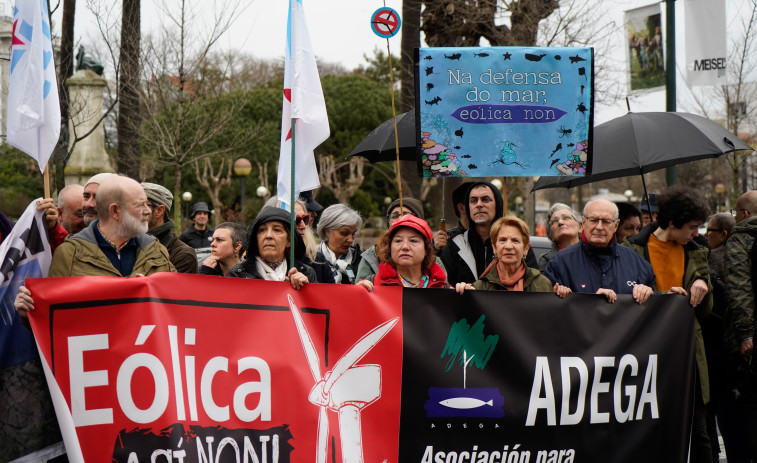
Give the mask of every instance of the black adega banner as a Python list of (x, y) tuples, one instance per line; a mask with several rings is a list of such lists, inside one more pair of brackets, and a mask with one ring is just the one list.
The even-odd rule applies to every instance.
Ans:
[(417, 463), (686, 462), (693, 396), (694, 342), (693, 311), (686, 298), (673, 295), (654, 296), (644, 304), (637, 304), (628, 296), (619, 296), (617, 303), (609, 304), (603, 296), (573, 294), (564, 300), (550, 294), (475, 291), (457, 297), (444, 290), (403, 291), (403, 369), (399, 461)]

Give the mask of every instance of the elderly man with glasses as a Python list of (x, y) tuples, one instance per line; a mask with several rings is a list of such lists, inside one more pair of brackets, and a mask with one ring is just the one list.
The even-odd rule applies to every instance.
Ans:
[(629, 248), (619, 245), (614, 238), (619, 223), (617, 205), (605, 199), (597, 199), (588, 202), (583, 210), (581, 240), (579, 244), (560, 251), (550, 260), (545, 268), (544, 274), (555, 284), (562, 286), (562, 293), (575, 292), (604, 294), (610, 303), (616, 302), (617, 294), (631, 294), (638, 303), (644, 303), (653, 292), (656, 284), (655, 277), (650, 264)]

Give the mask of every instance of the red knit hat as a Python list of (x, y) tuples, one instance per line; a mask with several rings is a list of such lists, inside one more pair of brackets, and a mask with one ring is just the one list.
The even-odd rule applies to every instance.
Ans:
[(419, 232), (424, 237), (427, 242), (432, 242), (433, 238), (432, 232), (426, 221), (410, 214), (401, 217), (394, 221), (389, 231), (390, 236), (398, 227), (406, 227), (411, 228)]

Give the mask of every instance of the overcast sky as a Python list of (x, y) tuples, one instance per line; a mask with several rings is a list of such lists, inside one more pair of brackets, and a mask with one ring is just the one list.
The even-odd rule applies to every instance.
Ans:
[[(370, 20), (372, 14), (376, 9), (385, 5), (395, 9), (401, 14), (402, 0), (371, 1), (367, 0), (303, 0), (314, 53), (320, 58), (328, 61), (341, 63), (349, 70), (365, 63), (363, 55), (371, 55), (376, 47), (385, 52), (387, 41), (376, 36), (371, 29)], [(252, 0), (229, 32), (219, 43), (223, 48), (237, 49), (261, 58), (282, 58), (285, 44), (288, 0)], [(625, 40), (623, 29), (623, 11), (655, 3), (647, 0), (603, 0), (602, 4), (608, 8), (606, 18), (616, 25), (611, 50), (605, 55), (617, 70), (615, 74), (604, 76), (620, 83), (622, 89), (627, 88)], [(90, 42), (98, 33), (92, 25), (92, 16), (87, 10), (89, 2), (101, 0), (90, 0), (77, 3), (76, 41)], [(630, 95), (632, 111), (665, 111), (665, 94), (663, 90), (641, 94)], [(741, 28), (741, 18), (749, 12), (751, 2), (744, 0), (726, 0), (729, 33), (736, 34)], [(626, 107), (624, 99), (610, 105), (595, 105), (595, 123), (600, 123), (626, 113)], [(677, 27), (677, 57), (680, 69), (685, 60), (685, 52), (683, 18), (683, 1), (676, 1)], [(155, 10), (155, 1), (142, 1), (143, 32), (158, 27), (161, 14)], [(692, 104), (686, 105), (688, 93), (679, 70), (678, 85), (679, 109), (695, 110)], [(189, 0), (189, 4), (200, 5), (196, 10), (201, 16), (212, 0)], [(400, 54), (400, 34), (388, 40), (393, 54)], [(663, 11), (663, 25), (665, 4), (658, 3)]]

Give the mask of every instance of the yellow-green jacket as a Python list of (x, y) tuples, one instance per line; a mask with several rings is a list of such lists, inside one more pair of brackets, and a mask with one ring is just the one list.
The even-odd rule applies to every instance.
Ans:
[[(48, 274), (49, 277), (81, 276), (122, 276), (98, 246), (93, 229), (94, 224), (77, 234), (68, 237), (55, 251)], [(176, 270), (170, 262), (167, 250), (156, 238), (145, 234), (136, 236), (137, 244), (137, 254), (135, 264), (130, 276), (134, 276), (139, 273), (146, 276), (158, 272), (175, 272)]]
[[(538, 270), (530, 267), (526, 267), (526, 272), (524, 276), (523, 292), (551, 292), (553, 286), (549, 279)], [(478, 290), (506, 290), (505, 286), (501, 283), (498, 273), (496, 263), (496, 258), (490, 265), (486, 272), (473, 284), (474, 288)]]

